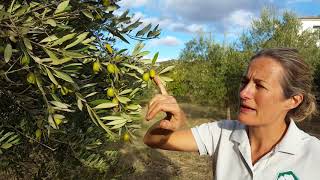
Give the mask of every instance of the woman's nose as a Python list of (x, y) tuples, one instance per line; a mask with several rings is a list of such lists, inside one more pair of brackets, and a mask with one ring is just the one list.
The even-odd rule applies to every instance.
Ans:
[(251, 99), (252, 97), (252, 93), (253, 95), (252, 90), (253, 92), (252, 87), (252, 83), (248, 83), (244, 85), (243, 86), (240, 91), (240, 98), (243, 99)]

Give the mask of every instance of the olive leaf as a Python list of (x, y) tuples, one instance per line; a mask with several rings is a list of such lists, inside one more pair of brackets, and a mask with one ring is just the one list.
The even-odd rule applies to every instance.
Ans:
[(46, 22), (46, 24), (48, 24), (52, 26), (52, 27), (56, 27), (57, 25), (56, 21), (53, 19), (48, 19)]
[(66, 35), (60, 38), (54, 42), (51, 46), (52, 47), (58, 45), (60, 45), (66, 41), (67, 41), (73, 38), (76, 34), (77, 33), (72, 33), (67, 35)]
[(23, 38), (23, 41), (26, 47), (30, 50), (32, 50), (32, 46), (30, 40), (27, 38)]
[(56, 70), (54, 70), (55, 76), (68, 82), (73, 83), (74, 83), (73, 79), (67, 74), (63, 72)]
[(12, 47), (10, 43), (9, 42), (6, 46), (4, 53), (5, 62), (8, 63), (10, 61), (12, 54)]
[(100, 104), (93, 108), (96, 109), (106, 109), (114, 107), (118, 105), (119, 104), (113, 103), (104, 103)]
[(72, 47), (80, 43), (85, 39), (86, 39), (86, 38), (89, 33), (90, 32), (85, 32), (77, 36), (77, 40), (76, 40), (70, 44), (65, 47), (64, 49), (67, 49)]
[(61, 2), (57, 7), (57, 8), (54, 13), (55, 14), (61, 13), (62, 12), (66, 9), (69, 4), (69, 0), (68, 0)]
[(82, 11), (82, 13), (87, 17), (92, 20), (94, 20), (94, 17), (90, 11), (86, 10)]
[(172, 70), (172, 68), (173, 70), (175, 66), (169, 66), (165, 68), (158, 73), (161, 74), (162, 74)]
[(158, 58), (159, 52), (157, 52), (154, 56), (152, 60), (152, 65), (154, 65)]
[(46, 69), (49, 79), (56, 85), (58, 85), (58, 83), (49, 69), (47, 67), (44, 69)]
[(50, 42), (54, 41), (58, 39), (56, 36), (57, 35), (52, 35), (50, 36), (49, 36), (40, 41), (40, 43)]
[(104, 117), (99, 118), (102, 120), (120, 120), (125, 119), (123, 117), (119, 116), (106, 116)]

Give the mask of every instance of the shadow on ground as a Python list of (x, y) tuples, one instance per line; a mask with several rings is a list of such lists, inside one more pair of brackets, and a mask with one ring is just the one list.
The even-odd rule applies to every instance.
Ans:
[[(177, 179), (181, 180), (188, 179), (192, 180), (197, 179), (213, 179), (212, 160), (209, 156), (201, 156), (197, 153), (181, 152), (161, 150), (150, 148), (143, 143), (143, 137), (149, 127), (164, 116), (164, 114), (160, 114), (152, 121), (142, 121), (142, 129), (138, 130), (137, 137), (131, 144), (127, 144), (122, 150), (122, 157), (119, 164), (128, 167), (132, 167), (132, 169), (124, 174), (121, 179), (128, 180), (166, 180)], [(197, 108), (197, 106), (193, 107), (189, 104), (183, 105), (182, 103), (181, 107), (190, 114), (188, 125), (191, 127), (213, 120), (204, 118), (195, 119), (195, 117), (205, 117), (203, 116), (217, 117), (211, 110), (203, 109), (203, 107)]]
[[(213, 121), (217, 119), (226, 119), (227, 115), (227, 113), (226, 111), (222, 111), (221, 109), (209, 106), (204, 106), (187, 103), (181, 103), (180, 106), (183, 110), (187, 116), (188, 119), (197, 119), (201, 118), (201, 119), (205, 118), (211, 120), (209, 121)], [(231, 117), (235, 117), (236, 116), (236, 112), (231, 112)]]
[(172, 179), (172, 177), (177, 177), (180, 173), (180, 168), (165, 155), (157, 150), (142, 146), (140, 142), (135, 144), (132, 144), (127, 146), (123, 151), (123, 155), (119, 163), (120, 165), (127, 166), (131, 166), (133, 167), (132, 171), (126, 174), (120, 179), (129, 180), (142, 180), (140, 179), (147, 180), (165, 180)]

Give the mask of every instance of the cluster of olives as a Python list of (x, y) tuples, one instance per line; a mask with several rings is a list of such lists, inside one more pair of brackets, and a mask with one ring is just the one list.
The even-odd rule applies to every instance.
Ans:
[(154, 78), (156, 74), (156, 71), (153, 69), (150, 70), (150, 71), (143, 74), (142, 79), (147, 82), (147, 80), (148, 82), (150, 78)]
[[(100, 71), (101, 71), (102, 66), (101, 66), (100, 62), (96, 61), (93, 63), (92, 69), (95, 74), (96, 74)], [(116, 72), (116, 68), (114, 64), (109, 63), (107, 66), (107, 71), (112, 74)]]

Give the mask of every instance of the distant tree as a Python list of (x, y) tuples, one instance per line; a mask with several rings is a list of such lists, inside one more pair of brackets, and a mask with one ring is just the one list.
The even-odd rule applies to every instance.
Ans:
[(209, 105), (222, 108), (227, 110), (227, 119), (238, 109), (239, 91), (240, 82), (246, 67), (251, 56), (263, 48), (282, 47), (288, 47), (297, 48), (301, 54), (315, 71), (315, 84), (319, 86), (319, 67), (320, 50), (316, 43), (319, 42), (319, 31), (302, 31), (301, 27), (301, 23), (297, 17), (292, 13), (286, 12), (280, 15), (274, 10), (270, 8), (266, 8), (262, 10), (260, 17), (252, 21), (252, 26), (239, 37), (239, 42), (234, 45), (229, 45), (225, 46), (214, 42), (207, 38), (201, 37), (192, 40), (186, 43), (186, 47), (182, 51), (180, 55), (180, 61), (177, 62), (177, 68), (172, 72), (172, 76), (175, 81), (169, 86), (174, 94), (180, 97), (187, 97), (186, 99), (191, 102)]
[(191, 40), (185, 44), (185, 47), (180, 54), (179, 59), (187, 61), (202, 60), (208, 60), (208, 52), (210, 45), (211, 42), (206, 38), (203, 36), (198, 37), (200, 38), (195, 38)]

